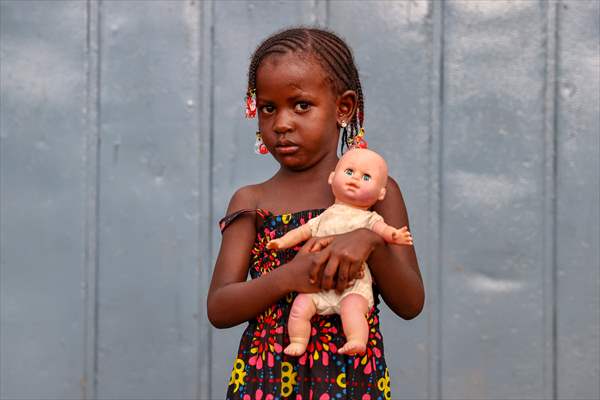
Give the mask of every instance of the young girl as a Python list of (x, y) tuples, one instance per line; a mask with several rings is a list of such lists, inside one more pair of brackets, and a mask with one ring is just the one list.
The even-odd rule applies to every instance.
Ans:
[[(270, 153), (280, 165), (278, 172), (266, 182), (241, 188), (232, 197), (225, 217), (220, 224), (223, 236), (208, 296), (208, 317), (215, 327), (226, 328), (248, 321), (248, 326), (243, 334), (228, 386), (227, 399), (390, 399), (390, 377), (385, 363), (377, 300), (366, 317), (369, 327), (369, 340), (365, 354), (351, 356), (338, 354), (336, 350), (346, 342), (338, 314), (313, 317), (310, 339), (305, 353), (298, 357), (288, 356), (282, 352), (289, 342), (286, 326), (291, 305), (296, 293), (311, 293), (334, 288), (341, 292), (360, 275), (363, 262), (367, 261), (373, 278), (375, 299), (380, 294), (388, 306), (401, 318), (410, 319), (420, 314), (424, 301), (424, 290), (413, 246), (387, 245), (379, 235), (367, 229), (359, 229), (345, 234), (311, 239), (300, 248), (278, 251), (267, 249), (267, 243), (318, 215), (335, 201), (327, 180), (338, 160), (337, 149), (341, 128), (343, 145), (364, 145), (363, 131), (364, 103), (359, 77), (350, 49), (337, 35), (320, 29), (297, 28), (283, 31), (266, 39), (257, 49), (250, 63), (246, 112), (249, 117), (258, 114), (257, 150)], [(389, 177), (386, 197), (372, 208), (394, 227), (409, 226), (406, 208), (398, 184)], [(252, 279), (247, 281), (248, 270)]]

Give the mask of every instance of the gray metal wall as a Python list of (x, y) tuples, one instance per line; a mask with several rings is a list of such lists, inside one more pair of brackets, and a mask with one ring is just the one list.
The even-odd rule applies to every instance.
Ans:
[(303, 1), (0, 1), (0, 158), (0, 399), (222, 399), (242, 328), (214, 331), (206, 321), (205, 298), (220, 236), (216, 225), (236, 187), (268, 177), (276, 168), (273, 160), (253, 154), (254, 122), (244, 120), (241, 106), (250, 51), (268, 34), (288, 24), (321, 24), (345, 36), (354, 49), (366, 94), (366, 128), (370, 146), (384, 154), (405, 195), (427, 291), (427, 307), (418, 319), (404, 322), (384, 309), (382, 322), (395, 399), (596, 399), (600, 397), (599, 138), (600, 4), (596, 1)]

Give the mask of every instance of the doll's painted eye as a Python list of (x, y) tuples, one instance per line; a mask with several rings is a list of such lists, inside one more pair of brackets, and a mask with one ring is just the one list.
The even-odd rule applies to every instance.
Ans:
[(369, 174), (365, 174), (362, 176), (362, 180), (365, 181), (369, 181), (371, 180), (371, 176)]
[(353, 170), (349, 168), (348, 168), (343, 172), (348, 176), (352, 176), (353, 174)]

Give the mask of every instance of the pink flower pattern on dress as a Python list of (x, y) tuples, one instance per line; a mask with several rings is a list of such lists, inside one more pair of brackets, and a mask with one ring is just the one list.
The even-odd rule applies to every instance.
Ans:
[(313, 318), (313, 325), (311, 331), (311, 336), (305, 353), (300, 357), (298, 361), (301, 365), (305, 365), (308, 358), (310, 368), (312, 368), (315, 362), (320, 362), (324, 366), (329, 366), (329, 353), (337, 353), (337, 346), (332, 341), (333, 335), (338, 334), (338, 329), (326, 318), (318, 315)]
[(277, 335), (283, 335), (284, 327), (279, 324), (282, 313), (281, 309), (271, 306), (262, 314), (257, 318), (257, 323), (251, 343), (250, 352), (251, 356), (247, 362), (258, 369), (262, 369), (265, 363), (272, 368), (275, 361), (275, 355), (282, 352), (282, 345), (276, 341)]

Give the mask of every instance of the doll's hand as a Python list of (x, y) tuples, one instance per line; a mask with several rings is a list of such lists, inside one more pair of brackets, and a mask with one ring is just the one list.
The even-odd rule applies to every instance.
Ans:
[(399, 229), (397, 229), (392, 227), (388, 227), (391, 229), (389, 237), (391, 238), (390, 243), (401, 245), (413, 245), (413, 241), (412, 236), (407, 227), (405, 226)]
[(281, 246), (280, 241), (279, 239), (273, 239), (268, 242), (266, 247), (269, 249), (276, 249), (274, 250), (280, 249)]
[(319, 278), (319, 270), (315, 269), (310, 272), (311, 278), (320, 283), (321, 289), (325, 290), (334, 289), (340, 293), (350, 286), (354, 280), (359, 278), (364, 274), (363, 267), (364, 263), (376, 246), (383, 244), (383, 239), (377, 234), (368, 229), (360, 229), (343, 234), (311, 239), (305, 246), (310, 245), (309, 251), (319, 251), (327, 255), (327, 263)]

